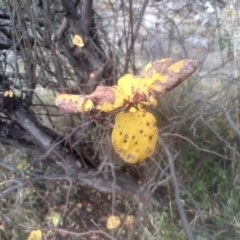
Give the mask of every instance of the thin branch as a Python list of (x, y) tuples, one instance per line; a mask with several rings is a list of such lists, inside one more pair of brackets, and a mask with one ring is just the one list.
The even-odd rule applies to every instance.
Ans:
[(214, 155), (218, 156), (225, 159), (233, 161), (234, 160), (233, 158), (229, 158), (217, 153), (217, 152), (209, 150), (204, 149), (197, 146), (194, 142), (187, 138), (179, 134), (165, 133), (161, 135), (164, 136), (176, 136), (187, 141), (193, 145), (193, 146), (199, 150), (203, 151), (204, 152), (210, 153)]
[(180, 217), (182, 221), (184, 231), (188, 240), (193, 240), (195, 239), (190, 225), (186, 215), (186, 213), (183, 206), (180, 195), (180, 189), (178, 180), (176, 174), (174, 163), (174, 159), (168, 147), (165, 143), (161, 137), (159, 137), (159, 141), (167, 156), (169, 164), (171, 175), (172, 182), (173, 184), (175, 196), (175, 200)]
[(210, 101), (204, 100), (202, 101), (205, 102), (215, 107), (216, 108), (217, 108), (221, 109), (225, 116), (230, 126), (234, 132), (235, 132), (239, 139), (240, 139), (240, 132), (238, 128), (234, 122), (233, 121), (229, 114), (229, 111), (221, 105), (219, 104), (215, 104)]
[(46, 148), (48, 148), (54, 140), (50, 138), (50, 137), (41, 130), (37, 124), (36, 118), (35, 120), (32, 114), (31, 116), (30, 110), (29, 112), (26, 107), (22, 104), (20, 100), (15, 97), (14, 98), (14, 103), (15, 109), (13, 110), (9, 113), (15, 121), (19, 123), (25, 130), (31, 134), (40, 145)]
[(92, 17), (92, 11), (93, 1), (91, 0), (83, 0), (82, 3), (81, 19), (81, 23), (82, 29), (85, 35), (88, 36), (89, 36), (91, 23)]

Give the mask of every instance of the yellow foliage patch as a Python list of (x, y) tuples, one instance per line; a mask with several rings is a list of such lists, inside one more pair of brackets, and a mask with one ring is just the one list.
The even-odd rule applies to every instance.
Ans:
[(130, 98), (126, 95), (125, 95), (121, 88), (117, 86), (113, 86), (109, 87), (105, 86), (98, 86), (96, 89), (89, 97), (95, 105), (96, 109), (105, 112), (110, 112), (124, 106), (126, 101), (127, 103), (129, 99)]
[(79, 35), (74, 35), (73, 40), (72, 38), (72, 43), (77, 46), (81, 47), (81, 48), (85, 46), (83, 45), (85, 45), (83, 40), (81, 36)]
[[(56, 105), (65, 111), (70, 112), (80, 112), (89, 111), (95, 108), (96, 109), (107, 113), (125, 106), (126, 111), (117, 114), (114, 127), (112, 133), (112, 142), (115, 150), (123, 160), (129, 163), (137, 163), (152, 155), (154, 152), (158, 135), (158, 131), (155, 117), (150, 113), (143, 109), (142, 105), (156, 107), (159, 95), (171, 90), (176, 87), (191, 75), (197, 69), (197, 62), (190, 59), (175, 61), (171, 59), (162, 59), (157, 61), (151, 62), (146, 65), (143, 75), (135, 76), (131, 74), (127, 74), (120, 78), (117, 85), (111, 86), (98, 86), (92, 94), (88, 95), (75, 95), (61, 94), (56, 97)], [(74, 39), (80, 42), (80, 36), (75, 35)]]
[(145, 82), (145, 78), (142, 76), (135, 76), (131, 74), (126, 74), (118, 80), (118, 86), (122, 89), (124, 93), (132, 99), (136, 93), (146, 93), (148, 89), (148, 87)]
[(9, 90), (10, 91), (5, 91), (4, 93), (4, 97), (8, 97), (12, 98), (14, 94), (13, 91)]
[(150, 113), (142, 109), (138, 111), (134, 112), (122, 112), (118, 113), (115, 120), (115, 124), (112, 133), (112, 143), (115, 150), (124, 161), (134, 164), (139, 162), (150, 156), (154, 153), (158, 135), (158, 130), (156, 124), (156, 120), (154, 116)]
[(57, 227), (59, 224), (61, 218), (59, 213), (56, 212), (52, 209), (50, 209), (46, 217), (46, 220), (51, 223), (54, 227)]
[(85, 95), (79, 95), (63, 94), (59, 94), (56, 96), (55, 103), (55, 104), (61, 109), (67, 112), (72, 113), (88, 111), (92, 110), (95, 107), (92, 101)]
[(41, 230), (35, 230), (31, 231), (31, 232), (28, 238), (26, 239), (29, 240), (41, 240), (42, 238), (42, 234)]
[(128, 96), (129, 96), (129, 101), (132, 103), (136, 104), (140, 102), (145, 105), (150, 106), (156, 107), (157, 105), (157, 99), (156, 99), (149, 95), (150, 93), (150, 84), (144, 76), (134, 76), (131, 74), (126, 74), (118, 80), (118, 86), (122, 88), (123, 92)]
[(26, 158), (24, 158), (18, 163), (16, 168), (19, 170), (22, 170), (27, 166), (28, 162)]
[(168, 58), (166, 59), (162, 59), (157, 61), (151, 62), (148, 63), (145, 68), (144, 73), (145, 78), (151, 79), (153, 75), (157, 73), (161, 73), (161, 74), (165, 72), (168, 68), (170, 66), (174, 63), (177, 62), (172, 59)]
[(119, 227), (121, 223), (120, 217), (116, 216), (115, 216), (111, 215), (113, 216), (108, 217), (106, 227), (108, 228), (106, 229), (113, 230)]
[(95, 108), (96, 109), (105, 112), (110, 112), (114, 110), (124, 106), (126, 101), (127, 103), (129, 99), (130, 98), (126, 95), (125, 95), (121, 88), (117, 86), (113, 86), (109, 87), (105, 86), (98, 86), (94, 92), (92, 94), (88, 95), (80, 95), (62, 94), (58, 94), (55, 101), (56, 105), (61, 109), (67, 112), (71, 113), (89, 111)]
[(164, 72), (160, 73), (157, 72), (153, 74), (151, 79), (149, 81), (150, 89), (153, 90), (159, 94), (160, 94), (164, 93), (173, 89), (183, 82), (185, 80), (196, 70), (197, 66), (197, 62), (193, 60), (189, 59), (179, 61), (175, 62), (167, 68)]

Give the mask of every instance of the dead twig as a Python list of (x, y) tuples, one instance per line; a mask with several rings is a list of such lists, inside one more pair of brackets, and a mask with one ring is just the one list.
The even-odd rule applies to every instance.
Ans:
[(186, 214), (181, 198), (179, 183), (177, 177), (174, 164), (174, 160), (175, 160), (177, 156), (173, 157), (168, 147), (165, 143), (161, 137), (159, 137), (159, 141), (162, 147), (163, 148), (168, 159), (172, 182), (174, 188), (175, 202), (176, 203), (179, 214), (182, 221), (183, 228), (185, 232), (186, 236), (188, 240), (193, 240), (195, 239), (193, 234), (192, 229), (187, 218)]

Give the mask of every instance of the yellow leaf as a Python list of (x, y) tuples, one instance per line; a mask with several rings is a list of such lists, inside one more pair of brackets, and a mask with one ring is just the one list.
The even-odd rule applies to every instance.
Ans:
[(76, 204), (77, 209), (78, 208), (82, 208), (83, 206), (84, 205), (80, 202)]
[(164, 93), (171, 90), (177, 86), (192, 74), (197, 69), (197, 62), (191, 59), (187, 59), (176, 62), (171, 59), (164, 59), (157, 61), (148, 63), (145, 69), (144, 76), (135, 76), (131, 74), (127, 74), (120, 78), (117, 86), (98, 86), (92, 94), (88, 95), (77, 95), (59, 94), (56, 98), (56, 105), (63, 110), (71, 113), (88, 111), (94, 108), (104, 112), (109, 112), (117, 109), (131, 103), (136, 104), (141, 103), (148, 106), (157, 106), (157, 100), (160, 94)]
[(121, 222), (120, 218), (117, 216), (110, 216), (109, 218), (108, 216), (106, 227), (108, 228), (106, 229), (112, 230), (118, 228), (120, 226)]
[(150, 113), (141, 108), (135, 112), (120, 112), (116, 117), (115, 121), (115, 125), (112, 132), (112, 143), (115, 150), (120, 156), (126, 162), (134, 164), (139, 162), (150, 156), (154, 153), (158, 135), (158, 130), (156, 124), (156, 120), (154, 116)]
[[(175, 73), (180, 73), (184, 71), (187, 72), (185, 71), (189, 72), (189, 68), (191, 73), (192, 73), (192, 69), (193, 67), (195, 68), (194, 66), (196, 62), (196, 61), (189, 59), (183, 59), (185, 60), (181, 60), (176, 62), (167, 68), (168, 71), (171, 71)], [(189, 66), (192, 64), (194, 64), (193, 66)]]
[(5, 91), (4, 93), (4, 97), (8, 97), (12, 98), (14, 94), (13, 95), (13, 91), (9, 90), (10, 91)]
[(41, 240), (42, 238), (42, 234), (41, 230), (35, 230), (31, 231), (31, 232), (27, 240)]
[(137, 93), (143, 93), (147, 91), (148, 90), (148, 86), (145, 84), (145, 80), (144, 76), (135, 76), (131, 74), (126, 74), (118, 80), (118, 86), (122, 88), (123, 92), (130, 97), (130, 99)]
[(163, 59), (152, 62), (149, 62), (145, 67), (144, 74), (145, 78), (149, 78), (151, 79), (154, 74), (157, 73), (161, 73), (161, 74), (165, 72), (169, 66), (176, 62), (176, 61), (173, 60), (169, 58), (165, 59)]
[(136, 104), (141, 102), (142, 104), (155, 107), (156, 105), (157, 107), (157, 100), (150, 96), (149, 95), (150, 91), (149, 86), (153, 83), (148, 83), (144, 77), (145, 76), (135, 76), (131, 74), (126, 74), (118, 80), (118, 86), (122, 88), (123, 92), (128, 96), (129, 96), (129, 101), (132, 103)]
[(115, 85), (110, 87), (106, 86), (98, 86), (96, 89), (89, 97), (92, 101), (97, 109), (104, 112), (109, 112), (117, 109), (124, 106), (128, 101), (129, 97), (126, 95), (124, 93), (120, 87)]
[(48, 213), (47, 217), (46, 215), (46, 220), (50, 222), (54, 227), (57, 227), (59, 223), (60, 219), (60, 214), (51, 209)]
[[(190, 59), (186, 59), (174, 63), (167, 68), (164, 73), (157, 73), (157, 72), (152, 75), (151, 79), (148, 79), (151, 91), (154, 91), (160, 94), (160, 93), (164, 93), (173, 89), (183, 82), (185, 80), (196, 70), (197, 66), (197, 61), (195, 61)], [(151, 85), (150, 83), (151, 81), (152, 83)]]
[(28, 162), (26, 158), (25, 158), (21, 160), (18, 164), (16, 168), (20, 170), (22, 170), (26, 167)]
[(96, 107), (95, 106), (92, 101), (88, 97), (88, 95), (80, 95), (62, 94), (58, 94), (56, 97), (55, 102), (58, 107), (63, 110), (70, 113), (80, 112), (89, 111)]
[(83, 40), (81, 36), (79, 35), (74, 35), (73, 40), (72, 38), (72, 42), (73, 44), (78, 46), (82, 48), (83, 46), (84, 48), (84, 44), (85, 45)]

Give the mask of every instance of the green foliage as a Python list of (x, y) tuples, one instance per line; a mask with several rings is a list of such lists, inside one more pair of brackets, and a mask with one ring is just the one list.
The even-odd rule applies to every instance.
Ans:
[(159, 209), (159, 211), (153, 212), (147, 216), (150, 220), (153, 231), (149, 231), (149, 229), (145, 226), (143, 226), (144, 230), (144, 236), (143, 240), (160, 240), (158, 239), (165, 240), (170, 240), (174, 239), (183, 240), (185, 239), (185, 235), (182, 230), (181, 232), (181, 227), (179, 226), (178, 225), (175, 218), (169, 214), (169, 212), (164, 209)]
[(202, 235), (197, 235), (196, 238), (196, 240), (208, 240), (208, 238), (206, 237), (200, 236)]
[(229, 49), (233, 47), (233, 43), (232, 45), (230, 34), (225, 30), (224, 29), (224, 33), (223, 35), (219, 37), (218, 42), (219, 47), (222, 52), (225, 49)]
[[(199, 200), (204, 207), (213, 196), (211, 195), (217, 196), (221, 191), (226, 190), (228, 185), (231, 184), (231, 178), (226, 177), (231, 175), (231, 165), (227, 165), (224, 169), (221, 162), (217, 161), (209, 156), (205, 157), (206, 156), (200, 154), (199, 150), (195, 149), (191, 146), (189, 149), (183, 164), (183, 168), (186, 174), (191, 178), (197, 164), (200, 164), (199, 169), (198, 173), (197, 171), (197, 176), (194, 176), (196, 180), (192, 181), (190, 185), (191, 193), (194, 198)], [(198, 162), (201, 161), (201, 163)]]
[(91, 140), (94, 141), (99, 141), (99, 135), (96, 127), (92, 129), (91, 132)]
[[(199, 150), (195, 149), (194, 147), (190, 146), (187, 151), (183, 164), (184, 174), (185, 178), (191, 179), (187, 189), (191, 194), (191, 196), (197, 203), (199, 207), (203, 210), (206, 221), (210, 221), (216, 228), (229, 228), (229, 232), (225, 236), (232, 236), (232, 239), (236, 239), (236, 232), (240, 230), (240, 197), (238, 188), (234, 184), (232, 176), (233, 171), (231, 162), (227, 161), (219, 160), (213, 156), (208, 155), (200, 154)], [(183, 197), (189, 205), (193, 204), (192, 200), (183, 192)], [(206, 239), (199, 235), (197, 239)], [(199, 168), (196, 175), (196, 168)], [(215, 238), (219, 240), (223, 238)], [(194, 171), (195, 176), (192, 175)], [(200, 146), (200, 143), (196, 144)]]

